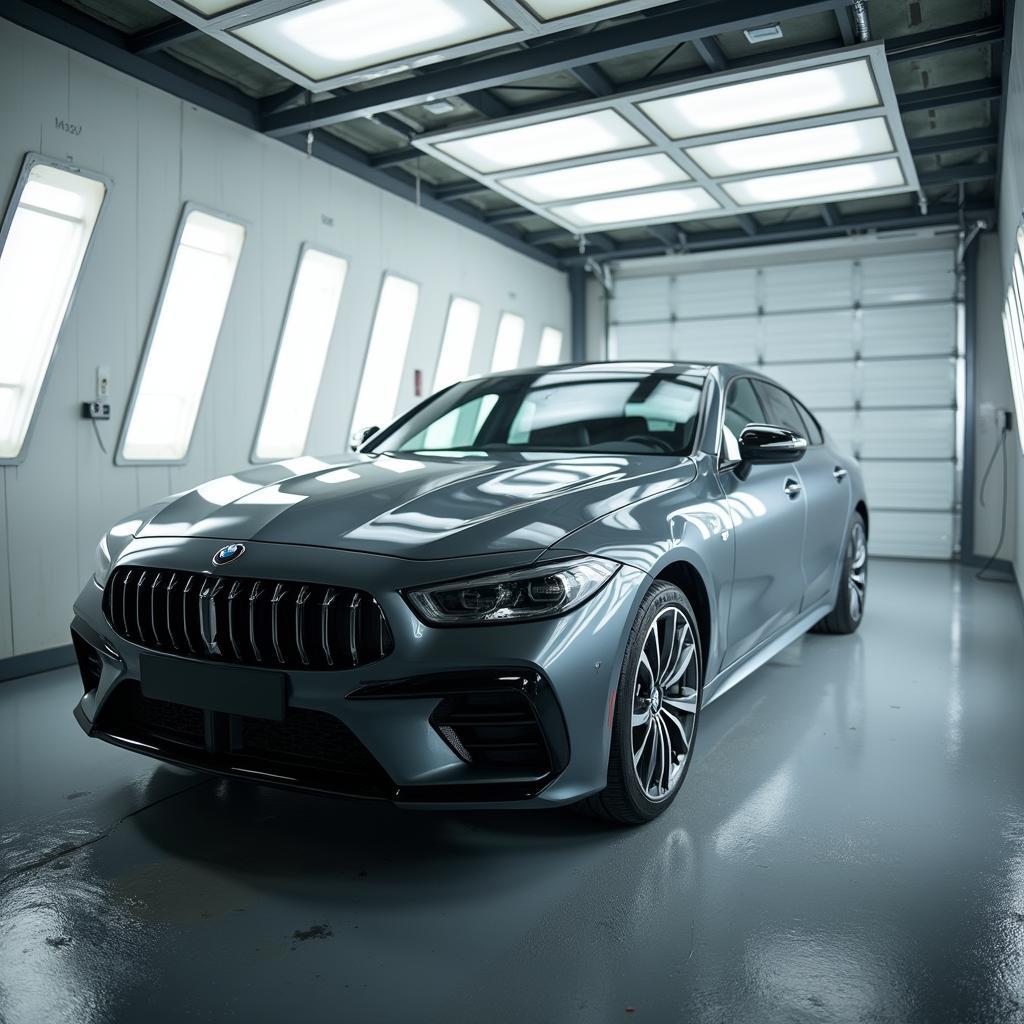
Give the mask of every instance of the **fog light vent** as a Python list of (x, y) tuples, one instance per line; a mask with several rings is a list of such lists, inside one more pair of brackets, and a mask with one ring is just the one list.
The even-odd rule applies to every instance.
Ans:
[(89, 693), (98, 687), (102, 673), (103, 663), (98, 651), (75, 631), (71, 630), (72, 641), (85, 693)]

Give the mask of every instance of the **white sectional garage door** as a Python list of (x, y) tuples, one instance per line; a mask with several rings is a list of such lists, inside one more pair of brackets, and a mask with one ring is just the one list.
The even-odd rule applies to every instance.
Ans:
[(779, 380), (812, 408), (839, 445), (856, 455), (863, 468), (871, 512), (871, 547), (873, 554), (948, 559), (954, 551), (956, 474), (957, 332), (956, 277), (951, 249), (872, 256), (617, 279), (609, 310), (611, 358), (725, 361), (757, 368)]

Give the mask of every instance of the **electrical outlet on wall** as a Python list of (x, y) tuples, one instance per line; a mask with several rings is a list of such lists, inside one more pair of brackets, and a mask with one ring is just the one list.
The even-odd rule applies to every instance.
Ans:
[(110, 393), (110, 371), (109, 367), (103, 366), (98, 366), (96, 372), (96, 395), (97, 399), (105, 399), (109, 397)]

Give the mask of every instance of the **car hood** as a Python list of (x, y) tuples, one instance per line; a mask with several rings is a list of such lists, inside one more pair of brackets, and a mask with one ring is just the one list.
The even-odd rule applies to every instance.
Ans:
[(135, 537), (205, 537), (230, 541), (259, 541), (310, 545), (420, 559), (448, 558), (462, 555), (547, 548), (585, 524), (640, 499), (688, 483), (696, 476), (692, 460), (669, 456), (517, 453), (499, 456), (353, 455), (336, 463), (307, 457), (261, 466), (212, 480), (148, 510), (131, 525)]

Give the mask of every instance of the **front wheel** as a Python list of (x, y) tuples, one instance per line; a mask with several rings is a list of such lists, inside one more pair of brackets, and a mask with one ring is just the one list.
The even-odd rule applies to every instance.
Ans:
[(813, 627), (814, 632), (830, 634), (851, 634), (859, 627), (863, 614), (866, 597), (868, 558), (865, 523), (860, 513), (855, 512), (849, 529), (835, 605), (832, 611)]
[(676, 797), (689, 766), (696, 732), (702, 691), (702, 662), (696, 616), (684, 593), (669, 582), (655, 581), (641, 604), (628, 641), (616, 696), (606, 789), (585, 801), (588, 811), (620, 824), (640, 824), (659, 816)]

